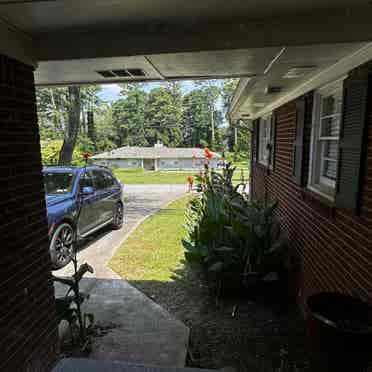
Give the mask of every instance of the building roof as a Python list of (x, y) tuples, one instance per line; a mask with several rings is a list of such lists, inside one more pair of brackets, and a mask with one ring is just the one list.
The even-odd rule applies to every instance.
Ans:
[[(141, 158), (145, 159), (162, 158), (204, 158), (204, 149), (196, 148), (170, 148), (165, 146), (159, 147), (132, 147), (126, 146), (107, 152), (93, 156), (92, 159), (116, 159)], [(222, 157), (217, 153), (213, 153), (216, 158)]]

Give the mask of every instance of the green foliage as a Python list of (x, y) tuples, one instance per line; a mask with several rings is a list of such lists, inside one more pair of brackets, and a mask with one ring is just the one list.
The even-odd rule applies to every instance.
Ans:
[(208, 271), (219, 273), (233, 272), (242, 274), (248, 272), (256, 271), (263, 274), (273, 266), (278, 265), (284, 245), (278, 234), (278, 225), (275, 215), (276, 203), (265, 205), (255, 203), (250, 201), (245, 193), (238, 192), (239, 185), (234, 186), (232, 182), (235, 169), (229, 163), (224, 167), (222, 175), (206, 168), (204, 175), (198, 178), (202, 189), (202, 195), (190, 201), (187, 213), (187, 221), (186, 226), (188, 238), (183, 241), (186, 259), (190, 262), (200, 264)]
[[(183, 133), (183, 145), (189, 147), (210, 147), (214, 150), (221, 150), (223, 146), (222, 126), (223, 118), (221, 111), (216, 109), (216, 103), (220, 94), (220, 88), (212, 84), (207, 85), (202, 85), (198, 88), (193, 90), (184, 97), (183, 103), (184, 109), (182, 121)], [(213, 143), (211, 130), (212, 124), (212, 114), (215, 131), (215, 140)]]
[(51, 140), (47, 141), (45, 140), (40, 142), (41, 148), (41, 152), (42, 162), (44, 166), (49, 165), (57, 165), (58, 163), (59, 153), (62, 146), (62, 140)]
[(123, 97), (112, 104), (112, 122), (115, 133), (115, 142), (118, 147), (126, 145), (129, 146), (147, 146), (148, 144), (145, 133), (145, 111), (147, 95), (141, 88), (141, 85), (133, 84), (123, 85), (122, 93)]
[[(73, 129), (69, 131), (71, 124), (69, 118), (71, 106), (67, 87), (37, 89), (37, 99), (40, 135), (42, 141), (52, 141), (51, 145), (44, 149), (43, 159), (44, 163), (56, 162), (56, 157), (52, 151), (56, 149), (54, 141), (66, 140), (70, 133), (78, 132), (76, 140), (70, 137), (70, 148), (74, 147), (73, 163), (77, 163), (81, 160), (76, 154), (85, 151), (94, 154), (109, 151), (121, 146), (153, 146), (158, 140), (170, 147), (180, 146), (189, 147), (209, 147), (213, 150), (223, 152), (227, 143), (230, 149), (233, 138), (231, 127), (225, 125), (227, 109), (237, 83), (237, 79), (230, 79), (223, 82), (215, 80), (193, 82), (193, 88), (185, 93), (180, 82), (171, 82), (159, 83), (159, 86), (150, 90), (145, 89), (145, 84), (141, 83), (121, 84), (121, 97), (113, 103), (104, 102), (99, 95), (102, 87), (95, 85), (80, 87), (80, 121)], [(238, 135), (238, 152), (248, 152), (249, 133), (239, 128)], [(93, 112), (93, 127), (88, 127), (87, 112)], [(214, 141), (212, 137), (212, 125), (214, 129)]]
[[(41, 150), (42, 164), (45, 166), (58, 165), (59, 154), (62, 146), (62, 140), (45, 140), (41, 142)], [(80, 140), (74, 150), (72, 160), (72, 165), (80, 166), (85, 164), (85, 160), (83, 158), (83, 153), (93, 153), (94, 146), (90, 139), (86, 136), (81, 136)]]
[(146, 133), (149, 143), (152, 145), (159, 141), (169, 147), (176, 147), (180, 145), (181, 141), (181, 121), (183, 108), (182, 105), (182, 94), (180, 84), (179, 82), (171, 82), (162, 87), (156, 88), (150, 91), (145, 111), (146, 117)]

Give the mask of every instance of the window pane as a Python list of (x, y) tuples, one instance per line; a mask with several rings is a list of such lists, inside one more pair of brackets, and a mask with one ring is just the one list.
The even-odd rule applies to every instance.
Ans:
[(332, 94), (322, 95), (321, 102), (320, 125), (320, 137), (338, 137), (339, 135), (340, 121), (342, 105), (342, 89), (338, 89), (332, 92)]
[(105, 181), (106, 185), (106, 187), (111, 187), (113, 186), (115, 182), (113, 177), (112, 176), (112, 175), (107, 172), (104, 172)]
[(338, 152), (338, 141), (330, 140), (324, 142), (324, 151), (323, 153), (324, 157), (329, 158), (336, 160), (337, 160)]
[(92, 175), (90, 171), (86, 171), (82, 177), (81, 177), (79, 185), (80, 185), (80, 190), (81, 190), (85, 187), (93, 187), (93, 184)]
[(342, 90), (338, 90), (332, 94), (333, 95), (323, 96), (322, 101), (322, 106), (321, 117), (327, 116), (330, 115), (341, 112), (342, 100)]
[(102, 172), (98, 171), (93, 171), (94, 183), (94, 185), (97, 190), (104, 189), (105, 187), (105, 179)]
[(332, 180), (336, 180), (337, 166), (337, 162), (333, 161), (325, 160), (324, 163), (323, 172), (323, 176)]
[(315, 115), (313, 135), (312, 164), (310, 171), (310, 181), (312, 186), (324, 195), (334, 196), (337, 173), (337, 165), (339, 141), (341, 119), (342, 115), (343, 81), (339, 80), (317, 90), (314, 101), (315, 109)]
[(45, 191), (47, 195), (56, 194), (65, 194), (71, 192), (73, 186), (74, 174), (72, 173), (44, 172), (43, 176), (44, 186)]
[(320, 137), (333, 137), (337, 138), (339, 136), (340, 122), (340, 116), (341, 115), (337, 114), (335, 116), (324, 118), (321, 119), (321, 130)]
[(270, 142), (270, 128), (271, 116), (268, 117), (262, 118), (261, 118), (260, 122), (259, 133), (259, 162), (265, 165), (268, 165), (268, 161), (269, 151), (267, 150), (267, 146)]

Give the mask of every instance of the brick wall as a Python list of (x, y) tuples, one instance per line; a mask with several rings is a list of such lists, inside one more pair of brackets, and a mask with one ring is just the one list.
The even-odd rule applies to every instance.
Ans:
[[(364, 212), (364, 217), (356, 217), (325, 202), (320, 200), (317, 195), (297, 186), (292, 180), (292, 163), (293, 143), (295, 138), (296, 118), (296, 111), (295, 102), (289, 102), (275, 111), (277, 119), (276, 136), (275, 170), (268, 175), (265, 169), (259, 165), (255, 165), (252, 170), (252, 177), (253, 197), (261, 200), (264, 196), (264, 190), (266, 184), (269, 197), (279, 199), (279, 215), (282, 227), (289, 237), (291, 253), (300, 258), (301, 266), (299, 282), (299, 302), (303, 305), (308, 295), (320, 291), (337, 291), (350, 294), (371, 302), (372, 298), (372, 95), (369, 99), (369, 122), (368, 155), (362, 193), (362, 205)], [(305, 146), (309, 148), (311, 129), (311, 118), (312, 94), (306, 96), (307, 115), (305, 119)], [(308, 159), (306, 157), (304, 170), (306, 176), (309, 168)]]
[(33, 74), (32, 68), (0, 55), (0, 234), (1, 248), (0, 273), (0, 371), (9, 372), (35, 371), (40, 372), (48, 371), (55, 359), (58, 339), (55, 319), (54, 298), (51, 276), (51, 268), (48, 245), (46, 212), (41, 171), (41, 164)]

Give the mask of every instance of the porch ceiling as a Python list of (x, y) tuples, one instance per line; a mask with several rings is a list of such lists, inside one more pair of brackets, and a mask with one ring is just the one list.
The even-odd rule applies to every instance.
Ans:
[[(94, 82), (101, 83), (110, 83), (127, 80), (148, 81), (154, 80), (204, 78), (212, 77), (217, 78), (229, 77), (254, 76), (261, 75), (281, 48), (273, 47), (274, 48), (246, 49), (205, 52), (177, 53), (140, 56), (103, 58), (56, 61), (41, 61), (35, 75), (36, 81), (39, 85)], [(132, 69), (139, 68), (144, 71), (145, 76), (124, 78), (116, 77), (104, 78), (96, 71), (122, 69)]]
[(247, 1), (237, 0), (226, 1), (222, 0), (156, 0), (55, 0), (0, 0), (1, 8), (0, 14), (10, 22), (26, 32), (35, 36), (48, 32), (72, 30), (85, 31), (92, 31), (98, 28), (105, 29), (112, 27), (121, 27), (125, 25), (143, 25), (151, 23), (163, 24), (170, 23), (176, 24), (180, 22), (208, 22), (212, 20), (225, 21), (234, 18), (247, 17), (251, 19), (262, 17), (305, 13), (311, 11), (323, 11), (327, 9), (354, 7), (358, 5), (368, 5), (368, 0), (307, 0), (303, 1), (289, 0), (251, 0)]
[[(274, 61), (262, 75), (240, 80), (239, 85), (235, 93), (230, 110), (230, 114), (233, 119), (251, 119), (289, 100), (288, 96), (297, 90), (299, 92), (293, 96), (302, 94), (310, 89), (309, 82), (314, 81), (314, 86), (326, 83), (345, 74), (350, 68), (346, 62), (347, 68), (334, 69), (334, 71), (327, 70), (345, 61), (352, 60), (351, 56), (356, 56), (363, 53), (372, 58), (372, 44), (368, 43), (346, 43), (342, 44), (324, 44), (308, 46), (289, 47), (285, 47)], [(363, 63), (362, 57), (355, 58), (358, 63)], [(303, 91), (298, 90), (303, 86)]]
[[(0, 0), (0, 32), (5, 27), (21, 38), (32, 49), (32, 57), (27, 59), (22, 53), (23, 45), (15, 49), (15, 43), (0, 41), (0, 52), (39, 65), (35, 75), (37, 84), (46, 85), (81, 83), (107, 83), (131, 80), (143, 80), (148, 81), (170, 79), (240, 77), (255, 78), (264, 76), (284, 46), (289, 60), (282, 63), (283, 69), (299, 63), (300, 52), (308, 57), (301, 60), (301, 64), (315, 63), (321, 68), (333, 62), (358, 47), (357, 43), (372, 40), (372, 30), (370, 23), (372, 8), (368, 0), (305, 0), (300, 2), (295, 0), (231, 0), (227, 2), (223, 0), (157, 0)], [(103, 78), (96, 71), (128, 68), (141, 68), (146, 76), (118, 76)], [(300, 49), (307, 45), (328, 45), (324, 47)]]

